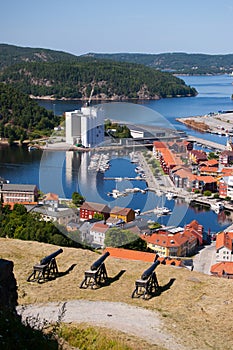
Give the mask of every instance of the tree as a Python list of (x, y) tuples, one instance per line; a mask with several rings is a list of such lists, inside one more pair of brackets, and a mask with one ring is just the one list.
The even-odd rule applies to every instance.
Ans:
[(77, 206), (77, 207), (81, 205), (82, 205), (85, 200), (85, 199), (82, 195), (77, 192), (73, 192), (72, 196), (72, 200), (73, 204)]
[(204, 191), (203, 195), (206, 196), (211, 196), (212, 194), (213, 193), (209, 190), (205, 190), (207, 191)]
[(104, 242), (105, 246), (114, 247), (122, 247), (127, 249), (138, 250), (146, 250), (147, 245), (145, 241), (141, 239), (138, 235), (133, 233), (129, 230), (125, 230), (120, 228), (114, 227), (116, 228), (110, 228), (106, 233)]

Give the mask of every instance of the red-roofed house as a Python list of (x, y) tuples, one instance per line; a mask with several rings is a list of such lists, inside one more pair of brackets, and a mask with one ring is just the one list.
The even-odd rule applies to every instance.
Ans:
[(210, 273), (218, 277), (222, 277), (232, 279), (233, 277), (233, 262), (220, 262), (211, 266)]
[(233, 262), (233, 232), (220, 232), (216, 237), (216, 261), (218, 261), (225, 262), (223, 261)]
[(185, 226), (184, 231), (185, 234), (189, 234), (190, 233), (196, 237), (199, 245), (202, 245), (203, 243), (203, 226), (199, 224), (196, 220), (193, 220), (193, 221)]
[(157, 253), (161, 256), (165, 257), (178, 256), (180, 257), (189, 255), (194, 252), (195, 248), (197, 244), (197, 239), (192, 234), (176, 233), (177, 234), (162, 233), (158, 232), (151, 235), (141, 235), (140, 237), (147, 242), (148, 249), (149, 248)]

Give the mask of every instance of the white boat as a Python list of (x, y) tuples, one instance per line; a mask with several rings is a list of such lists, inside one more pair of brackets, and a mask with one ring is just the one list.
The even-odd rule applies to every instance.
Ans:
[(169, 192), (166, 194), (166, 198), (169, 200), (171, 200), (177, 196), (171, 192)]
[(154, 209), (154, 213), (157, 215), (167, 215), (171, 213), (171, 210), (169, 208), (165, 207), (157, 207)]

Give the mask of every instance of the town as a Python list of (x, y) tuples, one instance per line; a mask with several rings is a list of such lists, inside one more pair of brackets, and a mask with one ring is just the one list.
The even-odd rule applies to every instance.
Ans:
[[(233, 278), (232, 271), (233, 260), (230, 245), (231, 229), (209, 235), (204, 232), (203, 226), (194, 219), (184, 227), (167, 227), (156, 222), (149, 222), (144, 217), (145, 213), (126, 207), (115, 206), (111, 208), (105, 203), (93, 203), (84, 198), (76, 207), (71, 200), (62, 201), (56, 193), (49, 193), (39, 196), (39, 190), (36, 185), (12, 184), (1, 178), (0, 193), (3, 205), (13, 208), (15, 204), (23, 204), (30, 213), (37, 213), (45, 222), (52, 222), (64, 228), (66, 235), (95, 249), (110, 249), (113, 255), (121, 257), (122, 247), (128, 242), (120, 242), (117, 238), (120, 232), (133, 233), (135, 241), (138, 237), (145, 242), (146, 249), (150, 255), (158, 254), (169, 263), (185, 266), (191, 269), (195, 269), (195, 256), (206, 245), (216, 240), (215, 264), (209, 267), (208, 273), (222, 277)], [(146, 190), (164, 194), (173, 198), (179, 197), (184, 198), (188, 201), (208, 206), (218, 214), (227, 209), (230, 213), (233, 209), (231, 202), (233, 198), (233, 146), (230, 137), (224, 151), (211, 152), (195, 149), (195, 143), (184, 137), (173, 137), (172, 139), (158, 140), (152, 140), (152, 150), (144, 148), (143, 151), (138, 150), (131, 153), (131, 161), (137, 164), (137, 178), (146, 182), (147, 186)], [(87, 106), (78, 111), (71, 112), (66, 114), (66, 142), (73, 145), (77, 143), (88, 149), (95, 147), (104, 140), (103, 117), (96, 108)], [(109, 167), (109, 158), (102, 153), (87, 167), (89, 171), (105, 172)], [(166, 207), (157, 207), (152, 210), (157, 216), (169, 214)], [(138, 140), (140, 131), (134, 128), (130, 135)], [(114, 189), (112, 195), (116, 198), (122, 194)], [(133, 192), (140, 189), (125, 189), (124, 195), (128, 195), (126, 191)], [(112, 230), (114, 235), (112, 241), (108, 239)], [(143, 140), (145, 136), (141, 131), (141, 137)], [(89, 132), (90, 124), (92, 133)]]

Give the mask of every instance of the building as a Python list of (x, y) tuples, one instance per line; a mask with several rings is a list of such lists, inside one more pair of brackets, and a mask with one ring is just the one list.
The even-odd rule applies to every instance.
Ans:
[(49, 221), (58, 223), (60, 225), (67, 226), (71, 221), (73, 222), (77, 222), (77, 210), (68, 208), (60, 208), (54, 209), (53, 207), (45, 206), (40, 206), (33, 208), (33, 210), (31, 211), (38, 213), (44, 221)]
[(106, 233), (109, 228), (109, 226), (105, 224), (100, 222), (95, 222), (97, 223), (93, 224), (90, 230), (90, 236), (92, 236), (92, 242), (91, 244), (97, 248), (103, 248), (104, 246), (104, 242)]
[(233, 262), (233, 232), (220, 232), (216, 237), (216, 261), (219, 262)]
[(17, 203), (22, 204), (37, 204), (38, 194), (38, 190), (36, 185), (24, 184), (8, 184), (4, 183), (0, 185), (0, 194), (4, 205), (6, 204), (13, 205)]
[(228, 166), (233, 164), (233, 151), (226, 150), (222, 152), (221, 152), (219, 156), (219, 163), (225, 165), (223, 166)]
[(71, 145), (75, 145), (87, 147), (93, 147), (100, 144), (104, 141), (104, 116), (103, 111), (101, 107), (93, 107), (87, 106), (89, 107), (82, 107), (81, 110), (77, 110), (70, 112), (65, 112), (66, 122), (66, 143)]
[(135, 218), (135, 213), (133, 209), (129, 208), (123, 208), (116, 206), (111, 210), (110, 215), (110, 217), (113, 218), (120, 219), (125, 222), (127, 223), (133, 221)]
[(80, 220), (84, 221), (85, 220), (90, 220), (94, 218), (95, 214), (101, 214), (103, 215), (105, 220), (110, 216), (110, 209), (107, 205), (103, 204), (96, 203), (92, 202), (87, 202), (87, 201), (83, 203), (80, 208)]
[(175, 234), (171, 234), (167, 232), (157, 231), (159, 232), (149, 235), (141, 235), (140, 237), (147, 242), (147, 246), (156, 253), (157, 253), (161, 256), (166, 257), (182, 257), (190, 255), (194, 253), (197, 245), (197, 238), (193, 234), (189, 233), (179, 232)]
[(219, 194), (220, 196), (225, 198), (226, 196), (231, 198), (232, 200), (233, 198), (233, 176), (226, 176), (228, 177), (223, 177), (219, 182)]
[(199, 164), (200, 162), (207, 161), (207, 157), (206, 152), (205, 152), (201, 150), (191, 150), (188, 154), (190, 162), (193, 164)]
[(212, 265), (210, 270), (211, 274), (215, 276), (220, 277), (231, 279), (233, 278), (233, 262), (220, 262), (213, 265)]
[(57, 194), (52, 193), (48, 193), (44, 195), (42, 199), (42, 203), (45, 205), (48, 205), (55, 208), (58, 208), (59, 204), (59, 198)]
[(189, 233), (193, 235), (197, 238), (198, 245), (202, 245), (203, 243), (203, 234), (204, 230), (203, 226), (199, 224), (196, 220), (193, 220), (191, 223), (187, 224), (184, 228), (184, 233), (187, 235)]

